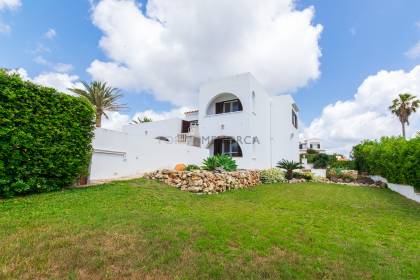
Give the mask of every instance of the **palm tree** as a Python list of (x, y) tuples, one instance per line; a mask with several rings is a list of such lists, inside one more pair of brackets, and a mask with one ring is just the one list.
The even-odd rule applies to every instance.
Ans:
[(133, 124), (137, 124), (150, 122), (154, 121), (152, 119), (146, 116), (142, 117), (144, 118), (138, 117), (137, 118), (137, 119), (132, 120), (131, 124), (132, 123)]
[(296, 162), (292, 161), (284, 160), (283, 158), (283, 160), (277, 163), (277, 167), (286, 170), (286, 176), (287, 180), (289, 180), (293, 179), (293, 170), (297, 169), (301, 169), (302, 167), (301, 163)]
[(105, 111), (120, 111), (128, 107), (124, 104), (120, 104), (116, 101), (122, 97), (120, 93), (119, 89), (108, 86), (106, 82), (93, 81), (89, 84), (86, 82), (82, 82), (84, 86), (84, 89), (74, 88), (70, 88), (69, 90), (86, 99), (92, 104), (95, 109), (96, 119), (96, 127), (101, 127), (101, 119), (103, 114), (108, 120), (108, 116)]
[(417, 109), (420, 105), (420, 100), (419, 100), (414, 96), (409, 93), (401, 93), (403, 94), (399, 94), (399, 98), (393, 99), (392, 104), (389, 108), (393, 114), (395, 114), (399, 119), (401, 123), (402, 127), (402, 134), (404, 138), (406, 138), (405, 125), (405, 124), (409, 125), (409, 121), (408, 120), (411, 113), (416, 112)]

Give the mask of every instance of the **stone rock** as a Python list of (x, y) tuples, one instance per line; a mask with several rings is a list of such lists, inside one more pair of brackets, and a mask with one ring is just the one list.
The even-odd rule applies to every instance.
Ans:
[(212, 172), (200, 170), (188, 171), (157, 170), (159, 171), (150, 172), (144, 175), (144, 178), (155, 179), (185, 191), (196, 193), (212, 194), (232, 189), (237, 189), (251, 187), (260, 184), (260, 172), (255, 170), (245, 170), (230, 172)]

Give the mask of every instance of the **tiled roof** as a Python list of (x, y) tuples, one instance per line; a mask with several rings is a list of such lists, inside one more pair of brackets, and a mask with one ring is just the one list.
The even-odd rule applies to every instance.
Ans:
[(200, 110), (194, 110), (190, 111), (184, 112), (184, 114), (189, 114), (196, 113)]

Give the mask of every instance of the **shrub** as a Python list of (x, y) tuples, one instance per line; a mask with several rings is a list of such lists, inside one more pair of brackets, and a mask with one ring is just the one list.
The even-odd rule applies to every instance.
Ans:
[(216, 170), (217, 168), (221, 168), (225, 171), (234, 171), (238, 168), (237, 167), (236, 161), (232, 159), (233, 158), (227, 155), (221, 154), (222, 155), (217, 155), (208, 157), (208, 158), (203, 161), (203, 169), (207, 170), (212, 171)]
[(198, 165), (190, 164), (184, 169), (187, 171), (199, 170), (201, 169)]
[(56, 190), (74, 183), (80, 175), (86, 175), (91, 155), (91, 142), (93, 135), (94, 121), (94, 110), (86, 100), (61, 93), (53, 89), (40, 86), (24, 81), (17, 75), (10, 75), (0, 69), (0, 196), (7, 196)]
[(295, 171), (294, 173), (293, 171), (293, 178), (300, 179), (304, 179), (308, 181), (312, 181), (314, 179), (314, 175), (310, 172), (302, 172), (298, 171), (300, 172)]
[(341, 161), (335, 160), (330, 163), (330, 167), (333, 168), (339, 168), (349, 170), (356, 170), (355, 161), (351, 160), (339, 160)]
[(384, 137), (377, 141), (365, 141), (353, 147), (352, 156), (355, 161), (355, 165), (359, 172), (365, 172), (374, 175), (380, 175), (386, 178), (390, 182), (411, 185), (420, 188), (420, 138), (416, 137), (406, 141), (403, 137)]
[(353, 170), (347, 170), (340, 168), (328, 168), (326, 172), (326, 177), (331, 180), (333, 181), (337, 181), (337, 179), (340, 179), (347, 182), (352, 182), (357, 180), (358, 178), (358, 176), (357, 171)]
[(283, 159), (282, 161), (278, 162), (276, 167), (287, 170), (286, 171), (286, 176), (287, 180), (289, 180), (293, 179), (293, 170), (302, 168), (302, 166), (300, 163), (292, 161), (285, 160)]
[(318, 153), (314, 154), (307, 154), (305, 155), (307, 159), (308, 164), (309, 163), (313, 163), (314, 160), (318, 154)]
[(313, 159), (312, 162), (314, 166), (314, 168), (327, 168), (328, 165), (331, 160), (331, 156), (328, 155), (324, 153), (319, 153), (321, 154), (316, 154)]
[(263, 184), (268, 184), (284, 182), (286, 181), (285, 179), (285, 175), (283, 171), (277, 168), (272, 168), (270, 169), (266, 169), (261, 171), (260, 174), (260, 179)]
[(314, 149), (308, 148), (306, 152), (308, 154), (318, 154), (319, 152), (318, 151)]

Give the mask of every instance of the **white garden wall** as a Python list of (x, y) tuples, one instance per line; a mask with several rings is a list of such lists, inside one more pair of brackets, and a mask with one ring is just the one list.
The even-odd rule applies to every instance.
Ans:
[(192, 164), (201, 164), (204, 158), (208, 157), (208, 151), (209, 150), (180, 144), (169, 144), (166, 142), (157, 140), (150, 137), (122, 132), (96, 128), (93, 143), (94, 152), (92, 158), (90, 172), (90, 180), (101, 180), (125, 177), (131, 177), (146, 172), (164, 168), (173, 169), (177, 163)]

